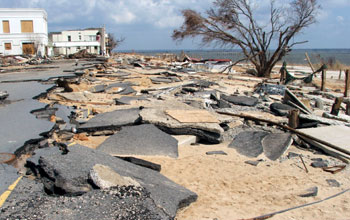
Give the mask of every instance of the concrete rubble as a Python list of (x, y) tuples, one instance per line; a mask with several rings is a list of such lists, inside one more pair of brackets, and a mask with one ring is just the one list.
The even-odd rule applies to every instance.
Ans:
[[(256, 168), (273, 161), (302, 160), (302, 153), (294, 153), (288, 150), (294, 146), (333, 158), (329, 160), (308, 158), (311, 163), (308, 167), (329, 168), (349, 163), (350, 158), (349, 137), (350, 116), (346, 115), (346, 104), (342, 104), (338, 115), (330, 114), (334, 99), (342, 95), (332, 92), (321, 92), (313, 85), (299, 86), (296, 81), (289, 85), (280, 85), (277, 79), (258, 79), (245, 74), (249, 68), (240, 66), (228, 73), (202, 72), (198, 65), (195, 72), (188, 63), (194, 62), (187, 58), (186, 64), (132, 54), (120, 54), (110, 58), (90, 56), (85, 50), (73, 55), (74, 59), (87, 58), (78, 62), (68, 61), (58, 68), (50, 68), (41, 74), (30, 73), (26, 75), (22, 72), (0, 75), (0, 152), (15, 154), (16, 161), (10, 165), (4, 165), (0, 172), (0, 193), (5, 192), (10, 184), (20, 176), (24, 176), (0, 209), (0, 219), (175, 219), (179, 211), (197, 201), (198, 194), (171, 180), (161, 173), (163, 165), (152, 160), (148, 161), (147, 157), (170, 158), (177, 162), (184, 146), (208, 145), (202, 156), (215, 160), (228, 157), (233, 149), (246, 161), (241, 165)], [(298, 195), (302, 197), (316, 196), (321, 189), (315, 187)], [(336, 180), (328, 179), (326, 183), (333, 187), (341, 186)], [(216, 145), (225, 146), (219, 149), (209, 148)], [(292, 112), (298, 112), (296, 117), (292, 118)]]

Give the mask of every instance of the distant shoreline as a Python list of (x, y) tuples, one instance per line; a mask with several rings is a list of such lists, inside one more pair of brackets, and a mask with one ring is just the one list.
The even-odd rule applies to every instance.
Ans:
[[(289, 55), (287, 55), (283, 61), (294, 64), (307, 64), (307, 61), (305, 59), (305, 53), (308, 53), (312, 63), (321, 63), (323, 59), (324, 63), (333, 63), (337, 62), (346, 65), (350, 66), (350, 49), (322, 49), (317, 48), (313, 49), (295, 49), (291, 51)], [(209, 58), (218, 59), (230, 59), (234, 61), (238, 60), (242, 58), (242, 52), (238, 49), (229, 49), (231, 50), (223, 49), (209, 49), (203, 50), (193, 49), (191, 50), (129, 50), (121, 50), (116, 52), (127, 53), (131, 53), (133, 52), (146, 55), (154, 55), (168, 53), (173, 54), (180, 55), (183, 51), (189, 56), (196, 58), (209, 59)]]

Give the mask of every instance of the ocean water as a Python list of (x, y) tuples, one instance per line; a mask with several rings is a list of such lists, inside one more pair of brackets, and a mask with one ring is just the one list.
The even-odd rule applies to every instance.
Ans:
[[(294, 49), (282, 60), (290, 64), (307, 64), (305, 53), (309, 53), (308, 54), (312, 63), (319, 63), (323, 62), (328, 63), (337, 61), (341, 63), (346, 65), (350, 65), (350, 49)], [(231, 59), (232, 61), (236, 61), (243, 58), (242, 53), (238, 50), (183, 50), (187, 55), (194, 58), (207, 59)], [(134, 51), (134, 52), (147, 55), (154, 55), (154, 56), (165, 53), (169, 54), (173, 54), (180, 55), (182, 52), (182, 50), (147, 50), (143, 51)], [(123, 51), (126, 52), (132, 52), (130, 51)]]

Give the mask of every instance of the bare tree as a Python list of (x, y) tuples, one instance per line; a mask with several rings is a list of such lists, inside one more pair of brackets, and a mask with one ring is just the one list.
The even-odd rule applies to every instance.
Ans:
[(108, 34), (107, 46), (108, 54), (111, 54), (112, 50), (118, 47), (119, 45), (120, 47), (120, 44), (124, 42), (125, 38), (123, 37), (118, 38), (120, 39), (116, 39), (113, 34), (109, 33)]
[[(297, 44), (304, 43), (308, 41), (298, 42), (293, 42), (293, 37), (304, 29), (312, 24), (316, 21), (315, 17), (320, 7), (317, 0), (289, 0), (288, 4), (282, 4), (287, 1), (270, 0), (269, 14), (262, 19), (257, 11), (255, 6), (252, 0), (217, 0), (213, 3), (213, 7), (208, 10), (204, 16), (193, 10), (188, 9), (182, 11), (184, 22), (180, 28), (174, 31), (172, 36), (174, 40), (182, 40), (188, 37), (200, 37), (203, 45), (208, 45), (213, 43), (217, 46), (239, 47), (244, 55), (244, 59), (238, 61), (249, 61), (255, 66), (258, 76), (262, 76), (269, 77), (274, 66), (279, 61)], [(272, 51), (271, 47), (275, 47)]]

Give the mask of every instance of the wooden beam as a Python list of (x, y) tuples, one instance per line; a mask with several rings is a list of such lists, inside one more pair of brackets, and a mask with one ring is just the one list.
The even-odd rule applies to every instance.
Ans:
[(319, 143), (327, 146), (328, 147), (343, 153), (347, 155), (350, 155), (350, 151), (347, 150), (339, 147), (333, 144), (314, 137), (310, 135), (304, 133), (300, 131), (290, 127), (286, 125), (280, 124), (280, 123), (265, 119), (261, 118), (257, 118), (252, 116), (239, 114), (232, 113), (221, 111), (215, 111), (220, 114), (243, 118), (249, 120), (264, 122), (270, 124), (275, 125), (289, 131), (302, 137), (310, 139)]
[(305, 54), (307, 61), (310, 66), (310, 69), (311, 67), (313, 74), (315, 71), (315, 69), (312, 64), (309, 57), (307, 51)]
[(288, 123), (289, 127), (290, 127), (295, 129), (299, 127), (299, 117), (300, 111), (298, 109), (294, 109), (290, 111), (289, 112), (289, 121)]
[(321, 91), (325, 91), (326, 89), (326, 70), (322, 70), (322, 78), (321, 87)]
[(337, 116), (338, 116), (341, 106), (342, 102), (343, 102), (343, 98), (341, 97), (337, 97), (335, 100), (335, 101), (332, 107), (331, 114)]
[(344, 97), (350, 97), (350, 71), (348, 70), (346, 70), (345, 75), (345, 88)]
[(347, 103), (346, 106), (346, 115), (350, 115), (350, 103)]

